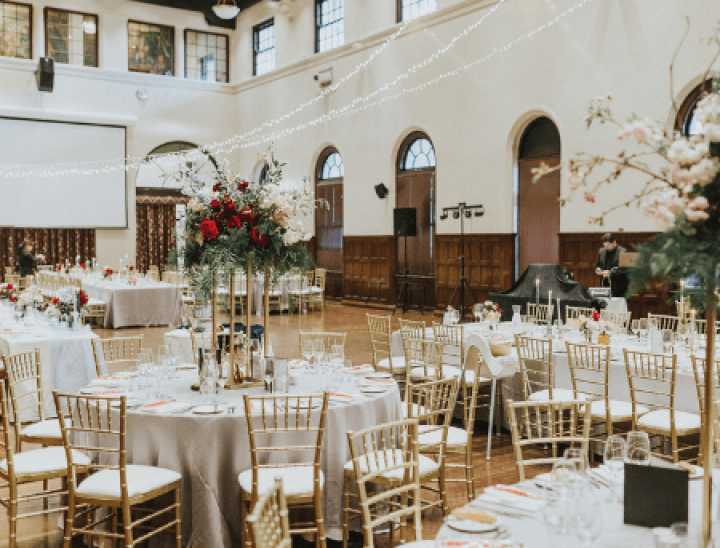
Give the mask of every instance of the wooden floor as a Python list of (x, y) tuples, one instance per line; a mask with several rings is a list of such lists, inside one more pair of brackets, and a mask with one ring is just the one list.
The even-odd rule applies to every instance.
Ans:
[[(269, 331), (276, 356), (299, 357), (298, 331), (334, 331), (347, 332), (346, 358), (351, 359), (354, 365), (369, 363), (371, 354), (367, 330), (366, 313), (386, 314), (380, 311), (328, 303), (325, 312), (317, 311), (303, 315), (271, 314)], [(505, 432), (493, 438), (492, 461), (485, 460), (487, 423), (478, 422), (474, 439), (476, 494), (480, 494), (483, 487), (499, 483), (515, 483), (518, 479), (509, 433)], [(58, 526), (58, 519), (55, 514), (48, 517), (36, 517), (21, 521), (19, 525), (19, 547), (62, 547), (62, 533)], [(113, 330), (94, 329), (101, 338), (141, 334), (145, 337), (144, 346), (156, 349), (163, 341), (163, 334), (171, 328), (137, 328)], [(423, 539), (433, 539), (443, 520), (440, 511), (434, 510), (423, 515)], [(449, 502), (452, 509), (466, 503), (464, 483), (449, 483)], [(4, 509), (0, 507), (0, 547), (7, 546), (8, 522)], [(412, 319), (424, 319), (428, 324), (439, 319), (428, 314), (410, 313), (403, 316)], [(377, 547), (388, 547), (385, 534), (377, 538)], [(353, 536), (351, 546), (362, 546), (362, 536)], [(297, 539), (294, 546), (312, 545), (301, 539)], [(452, 474), (459, 478), (461, 470), (452, 470)], [(329, 542), (329, 546), (339, 546), (339, 543)], [(398, 328), (397, 321), (393, 319), (394, 329)], [(528, 478), (535, 474), (527, 470)], [(257, 317), (257, 323), (261, 323), (261, 318)], [(411, 532), (408, 541), (414, 537)], [(395, 545), (399, 541), (396, 534)], [(538, 473), (544, 470), (534, 470)]]

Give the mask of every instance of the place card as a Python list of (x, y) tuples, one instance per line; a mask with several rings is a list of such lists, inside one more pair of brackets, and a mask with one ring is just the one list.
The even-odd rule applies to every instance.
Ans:
[(688, 521), (688, 495), (689, 475), (687, 470), (670, 467), (646, 466), (625, 464), (624, 505), (624, 523), (628, 525), (635, 525), (653, 528), (658, 527), (668, 527), (675, 523)]

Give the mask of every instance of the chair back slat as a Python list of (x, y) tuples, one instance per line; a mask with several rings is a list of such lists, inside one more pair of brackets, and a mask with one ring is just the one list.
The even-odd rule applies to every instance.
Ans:
[(454, 365), (461, 368), (463, 366), (465, 355), (465, 333), (463, 325), (445, 325), (437, 322), (433, 322), (433, 329), (435, 340), (444, 344), (444, 352), (446, 356), (443, 362), (449, 365)]
[[(45, 421), (43, 386), (42, 381), (42, 368), (39, 348), (32, 351), (3, 356), (3, 361), (8, 380), (11, 407), (16, 426), (19, 430), (21, 422)], [(26, 411), (33, 411), (27, 414)]]
[(533, 317), (537, 323), (547, 323), (549, 319), (553, 318), (554, 309), (554, 305), (537, 304), (533, 303), (527, 303), (527, 314)]
[(386, 359), (392, 360), (391, 351), (391, 316), (385, 316), (366, 314), (367, 318), (370, 337), (372, 356), (372, 366), (377, 369), (378, 364), (381, 360)]
[(532, 393), (543, 390), (548, 390), (550, 399), (553, 397), (554, 381), (554, 370), (552, 358), (552, 340), (516, 335), (515, 337), (522, 382), (524, 400), (527, 400)]
[(677, 369), (677, 355), (653, 354), (646, 352), (634, 351), (623, 349), (629, 383), (633, 408), (633, 416), (637, 418), (636, 408), (638, 403), (652, 410), (669, 410), (671, 415), (671, 422), (674, 423), (675, 393)]
[(313, 340), (322, 339), (324, 344), (325, 352), (329, 353), (332, 345), (345, 345), (347, 333), (337, 332), (313, 332), (299, 331), (299, 352), (302, 356), (303, 346), (306, 340)]
[(677, 316), (661, 315), (649, 313), (648, 315), (648, 319), (655, 319), (658, 325), (658, 329), (663, 330), (669, 329), (676, 332), (681, 319)]
[(118, 366), (137, 365), (140, 352), (143, 346), (143, 335), (128, 337), (117, 337), (105, 339), (93, 339), (93, 349), (98, 377), (103, 374), (103, 364), (107, 370), (107, 374), (111, 373), (110, 366)]
[(442, 378), (443, 372), (444, 345), (439, 342), (423, 339), (403, 338), (403, 347), (405, 356), (406, 374), (410, 383), (411, 372), (413, 379), (425, 379), (430, 380)]
[(565, 315), (566, 321), (569, 319), (579, 319), (580, 316), (589, 317), (593, 315), (594, 309), (593, 308), (579, 307), (573, 307), (566, 305), (565, 308)]
[(268, 492), (261, 496), (253, 512), (247, 519), (251, 526), (252, 538), (252, 545), (256, 548), (291, 548), (292, 544), (289, 527), (288, 510), (282, 486), (282, 478), (276, 478), (274, 487)]
[(593, 345), (585, 343), (576, 343), (566, 342), (569, 366), (575, 399), (580, 393), (592, 396), (596, 399), (608, 400), (608, 393), (610, 349), (608, 345)]

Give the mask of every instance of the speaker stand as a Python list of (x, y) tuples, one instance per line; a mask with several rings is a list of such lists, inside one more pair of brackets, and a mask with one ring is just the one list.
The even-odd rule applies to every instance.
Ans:
[(461, 276), (454, 287), (452, 295), (448, 303), (449, 305), (453, 305), (459, 289), (460, 299), (460, 318), (463, 319), (465, 315), (465, 291), (467, 291), (472, 299), (472, 303), (477, 302), (473, 291), (468, 281), (465, 276), (465, 260), (464, 256), (460, 256), (461, 268)]
[(407, 233), (404, 234), (404, 263), (405, 267), (403, 279), (400, 286), (393, 311), (393, 316), (402, 300), (402, 308), (403, 312), (407, 312), (408, 308), (409, 286), (409, 281), (408, 277), (409, 271), (407, 267), (408, 264), (407, 259)]

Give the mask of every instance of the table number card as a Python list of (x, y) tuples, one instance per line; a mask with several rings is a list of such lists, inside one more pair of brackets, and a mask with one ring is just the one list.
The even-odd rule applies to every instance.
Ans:
[(628, 525), (635, 525), (647, 527), (668, 527), (674, 523), (688, 521), (688, 489), (689, 475), (686, 470), (666, 467), (645, 466), (625, 464), (624, 507), (624, 523)]

